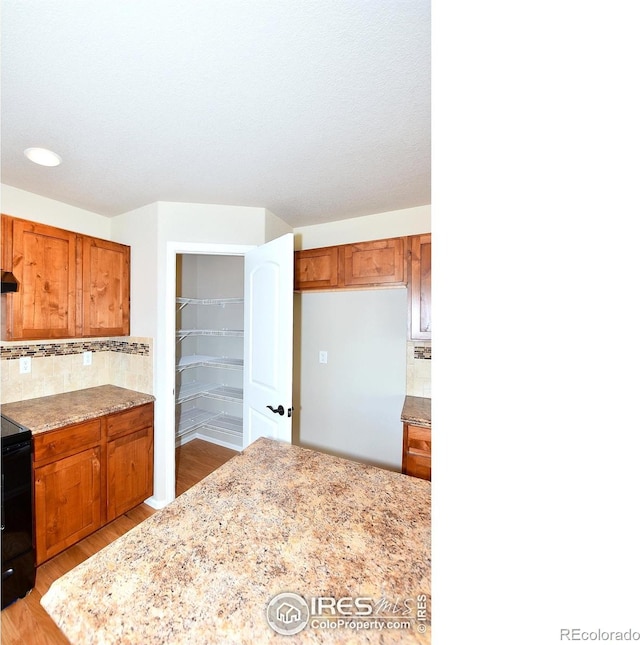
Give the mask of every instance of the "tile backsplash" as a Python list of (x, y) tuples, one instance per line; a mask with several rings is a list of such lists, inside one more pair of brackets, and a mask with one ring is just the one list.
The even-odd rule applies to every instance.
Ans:
[[(117, 337), (98, 339), (73, 339), (61, 341), (3, 342), (0, 346), (0, 403), (7, 403), (107, 384), (112, 384), (153, 395), (153, 355), (151, 338)], [(406, 393), (411, 396), (431, 397), (431, 344), (427, 342), (409, 342), (407, 348)], [(19, 357), (31, 356), (31, 373), (19, 374)], [(92, 352), (92, 365), (83, 365), (83, 354), (86, 350)]]
[(407, 344), (407, 354), (406, 358), (407, 370), (407, 395), (425, 397), (431, 397), (431, 342), (415, 342), (409, 341)]
[[(118, 337), (112, 338), (41, 341), (3, 342), (0, 346), (0, 403), (7, 403), (107, 384), (117, 385), (149, 394), (153, 394), (153, 359), (151, 338)], [(19, 359), (27, 356), (31, 357), (31, 373), (20, 374)], [(91, 365), (83, 365), (83, 352), (91, 352)]]

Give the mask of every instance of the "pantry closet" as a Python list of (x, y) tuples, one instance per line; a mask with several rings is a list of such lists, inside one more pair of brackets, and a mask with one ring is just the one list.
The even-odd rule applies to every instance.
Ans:
[(176, 255), (176, 368), (175, 387), (176, 413), (176, 445), (181, 445), (195, 438), (201, 438), (226, 447), (238, 450), (243, 447), (244, 289), (244, 257), (236, 255), (203, 255), (186, 253)]

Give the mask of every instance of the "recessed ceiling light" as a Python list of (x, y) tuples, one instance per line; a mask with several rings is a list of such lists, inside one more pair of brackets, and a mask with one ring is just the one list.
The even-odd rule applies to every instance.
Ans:
[(61, 162), (61, 158), (56, 153), (44, 148), (33, 147), (25, 149), (24, 153), (28, 159), (37, 164), (51, 167), (59, 165)]

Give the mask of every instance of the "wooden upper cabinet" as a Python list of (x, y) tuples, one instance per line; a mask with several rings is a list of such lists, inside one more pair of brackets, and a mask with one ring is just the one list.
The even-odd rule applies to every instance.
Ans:
[[(3, 225), (3, 246), (11, 247), (11, 266), (2, 268), (13, 272), (19, 284), (19, 291), (3, 296), (7, 298), (5, 320), (2, 336), (4, 340), (33, 339), (49, 339), (73, 337), (76, 333), (76, 234), (71, 232), (46, 225), (23, 220), (8, 218)], [(3, 263), (8, 254), (3, 248)]]
[(1, 340), (27, 340), (129, 335), (130, 281), (130, 247), (42, 224), (12, 217), (2, 214), (2, 269), (13, 272), (19, 284), (18, 291), (2, 295), (3, 320)]
[(2, 270), (11, 270), (13, 263), (12, 243), (13, 235), (12, 229), (13, 225), (13, 218), (8, 216), (3, 215), (0, 217), (1, 229), (1, 249), (0, 253), (1, 267)]
[(405, 238), (394, 238), (354, 244), (343, 245), (341, 249), (344, 259), (343, 282), (345, 287), (377, 285), (401, 285), (406, 284), (405, 273)]
[(338, 246), (329, 247), (299, 251), (295, 253), (294, 289), (298, 289), (338, 288)]
[(407, 284), (405, 245), (405, 238), (394, 238), (366, 242), (333, 246), (295, 252), (295, 290), (344, 289), (357, 289), (393, 286), (401, 286)]
[(409, 290), (410, 337), (414, 340), (431, 340), (431, 234), (410, 236)]
[(129, 276), (130, 272), (130, 247), (105, 240), (85, 236), (81, 236), (82, 260), (81, 289), (81, 309), (79, 316), (81, 336), (116, 336), (129, 334), (130, 286)]

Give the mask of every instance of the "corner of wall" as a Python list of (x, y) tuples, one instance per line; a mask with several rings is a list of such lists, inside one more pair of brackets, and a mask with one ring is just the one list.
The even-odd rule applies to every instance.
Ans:
[(265, 210), (265, 236), (264, 241), (268, 242), (281, 236), (287, 233), (292, 233), (293, 229), (290, 225), (266, 209)]

